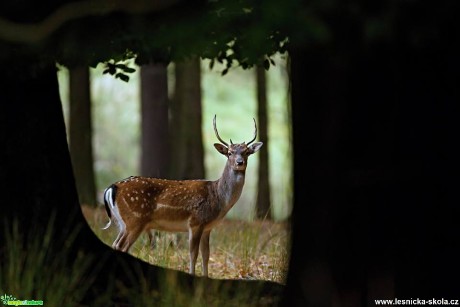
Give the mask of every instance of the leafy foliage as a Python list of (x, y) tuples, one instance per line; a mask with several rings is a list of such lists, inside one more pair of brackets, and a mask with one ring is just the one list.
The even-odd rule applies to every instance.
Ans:
[[(207, 1), (206, 4), (194, 7), (194, 1), (183, 1), (178, 7), (160, 12), (133, 14), (118, 12), (103, 16), (88, 16), (66, 23), (43, 42), (35, 45), (18, 45), (0, 41), (0, 45), (6, 45), (0, 56), (0, 60), (15, 58), (19, 59), (27, 55), (38, 58), (38, 63), (56, 62), (69, 68), (85, 64), (95, 68), (98, 63), (105, 63), (108, 69), (104, 72), (126, 81), (130, 72), (127, 66), (123, 66), (123, 62), (129, 59), (135, 59), (137, 65), (149, 62), (161, 62), (180, 61), (192, 56), (197, 56), (224, 64), (228, 68), (221, 73), (225, 75), (232, 66), (240, 66), (246, 69), (259, 64), (267, 68), (274, 63), (273, 54), (286, 52), (288, 43), (287, 33), (281, 29), (289, 5), (276, 6), (274, 1), (260, 2), (245, 0), (233, 1), (229, 0)], [(267, 6), (273, 8), (268, 11)], [(273, 15), (273, 10), (278, 13)]]
[(105, 68), (103, 72), (103, 74), (107, 74), (108, 73), (115, 76), (115, 78), (118, 78), (126, 82), (128, 82), (130, 77), (126, 74), (129, 73), (134, 73), (136, 70), (134, 68), (128, 67), (128, 65), (124, 63), (115, 63), (114, 61), (110, 61), (105, 63)]
[[(117, 65), (128, 59), (135, 59), (137, 65), (149, 62), (162, 62), (179, 61), (195, 55), (211, 61), (210, 68), (216, 60), (227, 67), (221, 73), (226, 74), (232, 66), (240, 66), (245, 69), (257, 65), (262, 65), (267, 69), (274, 64), (273, 55), (277, 53), (282, 54), (300, 44), (314, 48), (326, 46), (325, 52), (332, 52), (343, 47), (375, 46), (395, 39), (404, 44), (419, 46), (431, 46), (437, 37), (448, 35), (437, 30), (438, 16), (444, 14), (447, 20), (454, 20), (453, 11), (448, 2), (434, 6), (428, 2), (389, 1), (382, 3), (370, 3), (359, 1), (342, 2), (334, 0), (325, 1), (277, 0), (216, 0), (210, 1), (196, 0), (192, 1), (180, 1), (173, 7), (159, 11), (130, 13), (119, 11), (104, 15), (88, 15), (65, 23), (42, 41), (31, 44), (20, 44), (0, 40), (0, 63), (14, 61), (20, 70), (38, 69), (47, 64), (56, 62), (69, 68), (76, 65), (89, 65), (94, 68), (99, 63), (111, 63)], [(112, 71), (107, 72), (123, 80), (128, 80), (127, 71)], [(47, 9), (43, 8), (41, 13), (58, 9), (55, 3), (49, 1)], [(33, 58), (35, 67), (21, 66), (22, 61)], [(23, 11), (25, 21), (28, 17), (34, 21), (40, 18)]]

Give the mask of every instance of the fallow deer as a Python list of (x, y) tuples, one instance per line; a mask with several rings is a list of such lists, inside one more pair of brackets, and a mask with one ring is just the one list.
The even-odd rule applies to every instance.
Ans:
[(239, 199), (245, 182), (245, 173), (249, 156), (257, 152), (263, 144), (262, 142), (254, 142), (257, 137), (257, 125), (254, 118), (255, 131), (253, 139), (246, 144), (245, 142), (234, 144), (230, 138), (230, 145), (220, 138), (216, 125), (216, 116), (214, 116), (213, 123), (215, 134), (220, 143), (215, 143), (214, 146), (218, 152), (227, 157), (227, 161), (222, 174), (220, 178), (214, 181), (206, 180), (170, 180), (147, 177), (133, 176), (117, 182), (109, 186), (104, 193), (105, 208), (110, 219), (108, 223), (103, 229), (107, 229), (113, 220), (119, 229), (118, 235), (112, 245), (114, 249), (127, 252), (142, 232), (152, 229), (173, 232), (188, 232), (189, 240), (190, 274), (195, 274), (195, 266), (199, 250), (201, 251), (203, 276), (208, 276), (208, 263), (210, 251), (209, 242), (211, 230), (220, 222)]

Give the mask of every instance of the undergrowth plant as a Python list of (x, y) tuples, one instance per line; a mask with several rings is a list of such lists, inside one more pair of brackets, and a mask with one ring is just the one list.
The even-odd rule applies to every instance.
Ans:
[[(72, 246), (79, 230), (74, 228), (70, 233), (64, 234), (54, 228), (54, 219), (51, 218), (44, 232), (33, 226), (26, 229), (20, 227), (16, 221), (2, 221), (6, 240), (2, 245), (0, 273), (0, 305), (6, 305), (8, 300), (26, 300), (43, 301), (43, 306), (160, 306), (194, 307), (209, 306), (273, 306), (278, 298), (273, 296), (264, 297), (258, 290), (258, 282), (249, 287), (246, 283), (229, 283), (229, 280), (220, 282), (215, 280), (198, 278), (192, 283), (186, 283), (183, 279), (178, 277), (178, 270), (188, 271), (188, 255), (186, 245), (180, 240), (179, 246), (175, 246), (167, 236), (161, 237), (153, 251), (149, 245), (147, 239), (139, 240), (138, 245), (134, 250), (139, 258), (150, 263), (155, 262), (177, 270), (158, 270), (157, 286), (152, 285), (139, 266), (124, 266), (123, 272), (131, 282), (126, 284), (112, 276), (102, 276), (107, 282), (106, 289), (95, 293), (93, 288), (94, 282), (104, 272), (100, 268), (105, 264), (104, 260), (82, 251), (72, 254), (68, 247)], [(269, 258), (273, 256), (269, 246), (273, 246), (274, 238), (267, 238), (271, 243), (259, 239), (266, 236), (266, 229), (258, 234), (256, 228), (246, 230), (247, 225), (237, 225), (237, 229), (231, 230), (235, 223), (229, 224), (219, 229), (222, 233), (213, 238), (222, 250), (224, 245), (231, 244), (231, 240), (238, 238), (244, 253), (247, 257), (244, 267), (256, 273), (257, 261), (253, 261), (254, 257), (259, 258), (263, 255)], [(272, 275), (257, 274), (253, 279), (262, 279), (279, 274), (287, 265), (282, 256), (271, 260), (272, 270), (279, 273)], [(227, 250), (227, 259), (242, 257), (235, 244)], [(235, 279), (249, 279), (249, 275), (238, 277), (230, 267), (227, 273)], [(219, 255), (213, 261), (215, 268), (219, 268), (221, 259)], [(218, 271), (214, 277), (227, 278)], [(110, 234), (105, 234), (107, 242), (111, 241)], [(224, 236), (225, 231), (231, 233), (228, 238)], [(88, 297), (92, 298), (88, 305)]]
[[(83, 299), (89, 289), (97, 267), (95, 259), (90, 255), (79, 252), (74, 259), (69, 260), (68, 251), (55, 243), (58, 234), (53, 227), (54, 218), (51, 218), (43, 235), (32, 226), (26, 230), (20, 230), (17, 221), (3, 221), (6, 241), (3, 246), (2, 261), (0, 268), (0, 294), (13, 296), (17, 300), (28, 300), (43, 301), (45, 306), (79, 306), (79, 302)], [(66, 244), (71, 244), (79, 230), (75, 229), (66, 237)]]

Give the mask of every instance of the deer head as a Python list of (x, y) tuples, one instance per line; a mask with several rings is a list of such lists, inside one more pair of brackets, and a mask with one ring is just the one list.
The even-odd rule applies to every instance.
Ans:
[(216, 116), (215, 114), (213, 121), (214, 130), (217, 138), (222, 143), (215, 143), (214, 146), (218, 152), (227, 157), (227, 165), (233, 170), (239, 172), (243, 172), (246, 170), (248, 157), (258, 151), (262, 147), (263, 143), (259, 142), (253, 143), (257, 137), (257, 127), (255, 119), (253, 117), (255, 129), (253, 139), (246, 144), (245, 142), (239, 143), (234, 144), (230, 138), (230, 145), (223, 140), (219, 135), (216, 125)]

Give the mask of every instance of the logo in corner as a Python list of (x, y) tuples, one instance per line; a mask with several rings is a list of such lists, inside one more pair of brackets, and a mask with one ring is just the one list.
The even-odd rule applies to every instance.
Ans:
[(19, 300), (13, 296), (4, 294), (5, 295), (0, 296), (0, 300), (2, 301), (3, 305), (14, 306), (36, 305), (42, 305), (45, 303), (41, 300)]
[(7, 295), (5, 294), (1, 296), (0, 295), (0, 299), (4, 305), (8, 305), (9, 300), (10, 301), (13, 301), (17, 299), (13, 296), (11, 295)]

